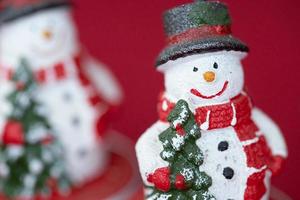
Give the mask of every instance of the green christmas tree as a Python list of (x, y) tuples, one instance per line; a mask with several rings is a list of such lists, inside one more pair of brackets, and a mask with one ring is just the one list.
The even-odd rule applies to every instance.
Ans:
[(159, 135), (159, 139), (163, 146), (163, 150), (160, 155), (162, 159), (169, 163), (168, 167), (158, 169), (152, 174), (148, 175), (148, 181), (154, 183), (154, 187), (148, 187), (152, 192), (148, 195), (147, 199), (182, 200), (209, 200), (216, 199), (208, 192), (208, 188), (212, 185), (212, 180), (205, 172), (201, 172), (199, 168), (203, 163), (204, 157), (202, 152), (196, 144), (196, 142), (201, 136), (200, 127), (196, 124), (193, 113), (190, 110), (186, 101), (180, 99), (168, 117), (168, 121), (170, 122), (170, 127)]
[(39, 104), (35, 97), (37, 86), (34, 76), (26, 61), (22, 60), (19, 67), (14, 74), (12, 80), (15, 89), (8, 95), (8, 100), (11, 105), (11, 111), (8, 117), (3, 132), (0, 147), (0, 187), (1, 193), (10, 198), (19, 197), (47, 196), (54, 192), (67, 192), (70, 184), (64, 169), (64, 161), (62, 148), (55, 136), (47, 120), (45, 110), (43, 106)]

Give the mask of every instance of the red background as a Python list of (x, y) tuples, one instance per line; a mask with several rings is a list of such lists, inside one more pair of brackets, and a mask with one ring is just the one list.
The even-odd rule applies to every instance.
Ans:
[[(115, 128), (136, 140), (142, 132), (152, 124), (157, 119), (156, 112), (156, 102), (159, 91), (163, 89), (163, 78), (161, 74), (156, 72), (153, 64), (157, 55), (164, 45), (164, 38), (161, 18), (161, 14), (164, 10), (188, 1), (184, 0), (142, 0), (129, 0), (125, 1), (115, 0), (93, 0), (85, 1), (78, 1), (75, 10), (75, 18), (78, 23), (82, 40), (93, 55), (111, 67), (112, 71), (117, 75), (124, 89), (126, 96), (117, 121), (112, 122)], [(231, 0), (226, 0), (230, 8), (234, 23), (233, 28), (235, 35), (248, 43), (251, 49), (250, 55), (244, 62), (246, 74), (246, 82), (249, 92), (256, 104), (268, 113), (274, 120), (278, 122), (284, 133), (289, 147), (289, 158), (284, 173), (275, 179), (274, 183), (295, 199), (300, 199), (299, 184), (299, 163), (300, 133), (298, 125), (300, 125), (300, 91), (299, 81), (300, 65), (299, 44), (300, 46), (299, 10), (300, 4), (298, 0), (283, 1), (279, 0), (265, 0), (257, 1), (241, 0), (237, 1)]]

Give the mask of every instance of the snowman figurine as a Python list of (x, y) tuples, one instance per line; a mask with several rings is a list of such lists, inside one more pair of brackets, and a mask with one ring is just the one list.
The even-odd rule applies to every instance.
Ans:
[(22, 59), (26, 59), (34, 73), (39, 86), (36, 96), (40, 103), (45, 106), (45, 111), (52, 126), (55, 130), (64, 147), (67, 168), (71, 181), (75, 184), (83, 184), (101, 174), (106, 168), (107, 153), (103, 141), (103, 133), (107, 114), (120, 103), (122, 96), (119, 85), (110, 71), (84, 52), (78, 40), (76, 28), (72, 19), (70, 2), (66, 0), (0, 0), (0, 7), (0, 127), (2, 131), (7, 115), (11, 109), (7, 103), (7, 95), (12, 89), (11, 77)]
[[(248, 46), (232, 36), (230, 27), (231, 21), (227, 8), (224, 4), (214, 1), (196, 1), (196, 2), (183, 5), (167, 11), (164, 16), (165, 29), (168, 43), (166, 48), (162, 52), (157, 61), (157, 69), (164, 74), (165, 82), (165, 91), (161, 96), (158, 106), (159, 114), (159, 120), (141, 136), (136, 145), (136, 150), (141, 174), (146, 188), (157, 186), (164, 186), (167, 173), (149, 178), (158, 169), (164, 169), (169, 163), (162, 159), (160, 154), (163, 150), (163, 145), (159, 140), (159, 135), (171, 125), (166, 121), (169, 114), (179, 100), (185, 100), (194, 115), (194, 119), (201, 130), (202, 136), (196, 142), (197, 146), (203, 151), (204, 160), (199, 169), (211, 177), (212, 181), (209, 191), (217, 200), (269, 200), (270, 182), (272, 175), (278, 173), (287, 154), (286, 144), (279, 128), (267, 115), (253, 105), (248, 95), (244, 90), (244, 76), (242, 61), (248, 53)], [(164, 199), (172, 199), (172, 196), (165, 195)]]

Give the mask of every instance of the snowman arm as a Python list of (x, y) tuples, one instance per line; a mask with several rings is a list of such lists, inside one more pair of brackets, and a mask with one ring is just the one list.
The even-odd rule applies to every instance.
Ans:
[(145, 184), (149, 184), (147, 180), (147, 175), (154, 172), (157, 168), (165, 167), (169, 165), (167, 162), (161, 159), (160, 154), (163, 149), (162, 145), (160, 142), (158, 137), (160, 133), (168, 128), (168, 123), (162, 122), (163, 121), (158, 121), (144, 133), (142, 135), (137, 142), (135, 147), (141, 175), (143, 180)]
[(288, 154), (287, 147), (285, 141), (285, 140), (280, 129), (274, 121), (262, 111), (258, 108), (254, 108), (252, 112), (252, 118), (254, 122), (255, 122), (266, 138), (268, 144), (271, 149), (273, 155), (276, 156), (281, 156), (284, 158), (286, 158)]
[(86, 73), (90, 79), (95, 85), (98, 91), (106, 101), (113, 105), (119, 105), (121, 102), (123, 98), (123, 93), (120, 85), (115, 77), (104, 64), (102, 64), (95, 60), (94, 58), (88, 57), (85, 62), (85, 69)]

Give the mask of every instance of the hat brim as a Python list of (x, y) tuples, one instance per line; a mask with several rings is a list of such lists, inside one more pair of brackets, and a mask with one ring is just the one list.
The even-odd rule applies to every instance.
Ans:
[(195, 54), (199, 54), (204, 53), (220, 51), (224, 50), (229, 51), (233, 50), (234, 51), (248, 52), (250, 50), (249, 49), (246, 44), (245, 44), (239, 40), (230, 35), (231, 36), (214, 37), (205, 39), (197, 40), (180, 44), (172, 45), (165, 48), (160, 54), (156, 62), (156, 66), (159, 66), (171, 60), (175, 60), (179, 58), (184, 57)]
[(68, 1), (64, 0), (57, 0), (59, 1), (45, 2), (35, 5), (27, 6), (21, 9), (16, 10), (18, 9), (10, 8), (5, 10), (0, 13), (0, 24), (12, 21), (24, 16), (36, 13), (36, 12), (47, 9), (54, 8), (62, 6), (68, 6), (72, 4)]

